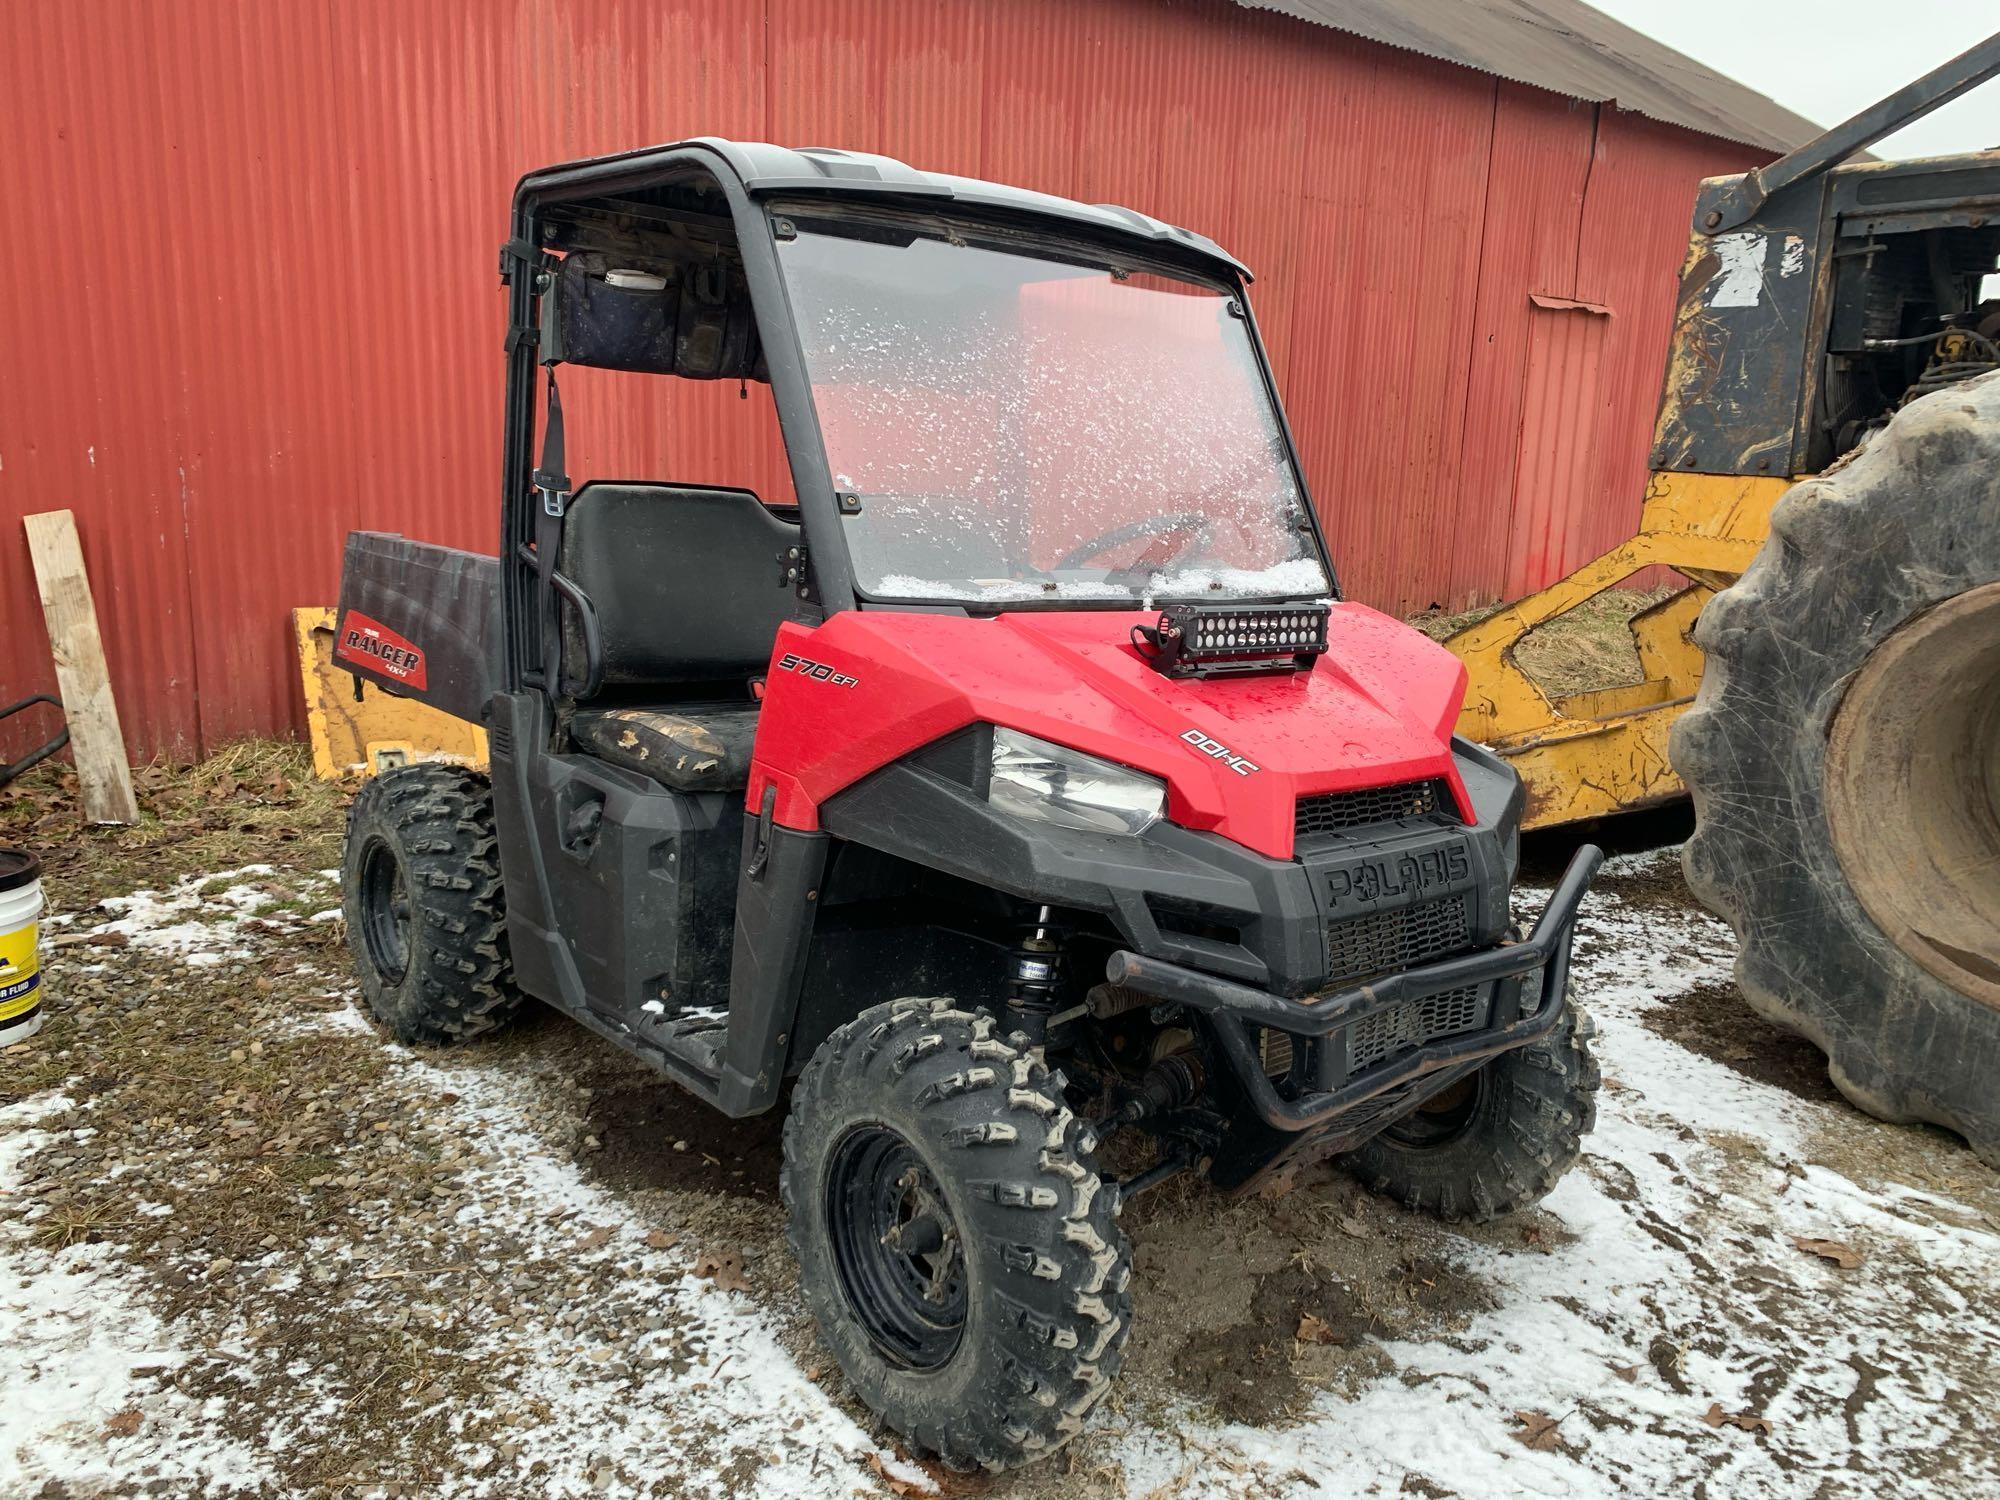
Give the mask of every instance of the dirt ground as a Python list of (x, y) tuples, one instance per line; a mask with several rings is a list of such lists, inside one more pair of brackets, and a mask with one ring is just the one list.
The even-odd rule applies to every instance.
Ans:
[[(142, 776), (148, 821), (136, 830), (80, 830), (64, 780), (47, 769), (0, 795), (0, 840), (37, 846), (49, 861), (48, 1022), (41, 1036), (0, 1054), (0, 1495), (656, 1495), (1097, 1497), (1698, 1494), (1721, 1496), (1976, 1495), (2000, 1486), (1991, 1415), (2000, 1399), (2000, 1180), (1947, 1134), (1867, 1120), (1833, 1093), (1816, 1051), (1752, 1016), (1730, 983), (1731, 936), (1689, 900), (1671, 850), (1620, 854), (1586, 909), (1578, 949), (1579, 994), (1597, 1017), (1606, 1088), (1584, 1161), (1540, 1208), (1492, 1227), (1453, 1232), (1369, 1196), (1328, 1167), (1275, 1198), (1228, 1201), (1181, 1181), (1131, 1204), (1136, 1316), (1125, 1376), (1088, 1433), (1054, 1462), (999, 1480), (954, 1478), (911, 1463), (852, 1397), (801, 1312), (775, 1194), (778, 1120), (724, 1121), (645, 1068), (546, 1010), (458, 1052), (417, 1054), (387, 1043), (353, 1008), (335, 880), (342, 795), (311, 782), (296, 750), (250, 745), (188, 773)], [(1523, 913), (1540, 900), (1568, 845), (1549, 839), (1529, 847)], [(1640, 846), (1674, 836), (1672, 815), (1610, 832)]]

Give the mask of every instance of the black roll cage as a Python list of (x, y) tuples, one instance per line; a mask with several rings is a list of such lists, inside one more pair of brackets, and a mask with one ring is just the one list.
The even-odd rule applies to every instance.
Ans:
[[(562, 683), (547, 680), (547, 644), (555, 627), (561, 579), (544, 591), (535, 551), (538, 536), (560, 536), (560, 518), (542, 517), (543, 499), (532, 483), (538, 427), (540, 301), (546, 278), (547, 209), (555, 205), (657, 187), (685, 177), (713, 182), (728, 206), (798, 504), (808, 566), (800, 593), (821, 616), (852, 608), (939, 608), (870, 600), (855, 585), (810, 383), (765, 201), (908, 211), (913, 218), (955, 217), (981, 221), (1054, 247), (1087, 247), (1222, 283), (1240, 306), (1256, 362), (1333, 596), (1339, 598), (1339, 585), (1258, 323), (1246, 292), (1250, 273), (1225, 253), (1067, 219), (1024, 202), (1020, 208), (958, 201), (948, 187), (850, 178), (835, 181), (788, 179), (748, 183), (723, 144), (695, 141), (559, 165), (527, 174), (517, 185), (499, 269), (509, 291), (500, 542), (505, 686), (508, 691), (536, 688), (552, 699), (562, 696)], [(1130, 608), (1119, 601), (1064, 601), (1064, 608)]]

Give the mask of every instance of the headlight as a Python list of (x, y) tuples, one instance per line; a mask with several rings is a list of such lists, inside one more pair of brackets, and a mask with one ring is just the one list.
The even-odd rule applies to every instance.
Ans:
[(1016, 816), (1085, 831), (1136, 834), (1159, 820), (1165, 807), (1165, 785), (1161, 781), (1101, 759), (1006, 728), (996, 728), (993, 739), (989, 804)]

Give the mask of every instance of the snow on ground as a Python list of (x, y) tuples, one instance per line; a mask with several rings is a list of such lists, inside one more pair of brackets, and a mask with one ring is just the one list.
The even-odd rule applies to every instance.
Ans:
[[(52, 1253), (34, 1244), (37, 1226), (52, 1217), (45, 1206), (0, 1227), (0, 1495), (26, 1495), (39, 1481), (54, 1478), (82, 1492), (113, 1484), (140, 1464), (180, 1491), (268, 1487), (272, 1475), (258, 1453), (211, 1432), (198, 1405), (173, 1390), (170, 1376), (188, 1356), (179, 1339), (147, 1308), (140, 1278), (119, 1266), (112, 1246), (78, 1244)], [(0, 1204), (20, 1189), (20, 1166), (27, 1156), (62, 1144), (36, 1123), (74, 1108), (66, 1095), (46, 1094), (0, 1110)]]
[[(782, 1348), (773, 1319), (750, 1299), (694, 1274), (698, 1257), (663, 1234), (648, 1231), (614, 1196), (584, 1179), (570, 1158), (552, 1153), (523, 1117), (520, 1096), (477, 1067), (437, 1067), (411, 1055), (413, 1084), (456, 1094), (470, 1132), (481, 1140), (483, 1164), (466, 1174), (472, 1200), (458, 1223), (495, 1220), (531, 1259), (568, 1257), (585, 1269), (608, 1265), (616, 1275), (653, 1278), (659, 1289), (637, 1338), (622, 1347), (603, 1341), (572, 1357), (572, 1339), (546, 1308), (529, 1310), (526, 1326), (486, 1335), (467, 1355), (506, 1368), (511, 1395), (541, 1408), (539, 1439), (510, 1453), (475, 1451), (468, 1456), (478, 1474), (446, 1492), (480, 1495), (587, 1492), (602, 1474), (672, 1471), (690, 1493), (742, 1495), (760, 1500), (853, 1495), (860, 1466), (872, 1461), (921, 1491), (932, 1487), (924, 1473), (879, 1444), (837, 1407)], [(636, 1385), (609, 1386), (590, 1372), (617, 1356), (642, 1370)], [(591, 1247), (578, 1258), (576, 1225), (596, 1225), (583, 1242)], [(672, 1414), (672, 1420), (633, 1421), (634, 1413)]]
[[(1995, 1493), (2000, 1463), (1985, 1433), (2000, 1374), (2000, 1225), (1949, 1192), (1891, 1180), (1822, 1147), (1828, 1133), (1966, 1159), (1964, 1151), (1756, 1081), (1660, 1036), (1646, 1018), (1730, 977), (1731, 934), (1705, 914), (1600, 893), (1587, 902), (1575, 966), (1576, 990), (1597, 1019), (1606, 1086), (1584, 1161), (1544, 1204), (1554, 1229), (1538, 1243), (1434, 1230), (1434, 1252), (1487, 1290), (1493, 1303), (1441, 1336), (1384, 1343), (1387, 1368), (1342, 1394), (1320, 1391), (1298, 1421), (1263, 1427), (1218, 1422), (1173, 1392), (1115, 1402), (1075, 1455), (994, 1483), (991, 1495), (1243, 1496), (1704, 1494), (1749, 1497)], [(382, 1089), (449, 1116), (467, 1147), (444, 1147), (453, 1176), (443, 1241), (511, 1247), (481, 1284), (505, 1315), (480, 1313), (449, 1361), (476, 1374), (486, 1396), (447, 1417), (458, 1439), (435, 1493), (480, 1496), (650, 1493), (648, 1475), (674, 1493), (806, 1497), (884, 1493), (883, 1468), (910, 1492), (932, 1482), (896, 1458), (816, 1360), (829, 1364), (788, 1301), (742, 1290), (628, 1195), (602, 1185), (547, 1125), (518, 1063), (388, 1050), (394, 1063)], [(142, 1462), (151, 1478), (271, 1486), (266, 1456), (225, 1435), (216, 1415), (140, 1369), (172, 1370), (187, 1356), (179, 1328), (161, 1326), (113, 1243), (50, 1251), (31, 1243), (43, 1206), (0, 1226), (0, 1494), (58, 1476), (81, 1492)], [(104, 931), (205, 973), (288, 932), (309, 931), (326, 882), (251, 868), (115, 901)], [(366, 1252), (380, 1270), (363, 1270), (361, 1246), (314, 1241), (299, 1258), (355, 1318), (407, 1318), (453, 1286), (427, 1278), (425, 1245), (390, 1222)], [(0, 1194), (23, 1161), (53, 1144), (35, 1125), (68, 1102), (48, 1096), (0, 1113)], [(310, 1381), (266, 1446), (326, 1441), (345, 1408)], [(386, 1048), (352, 1009), (305, 1019), (327, 1047)], [(1800, 1249), (1793, 1237), (1839, 1241), (1863, 1256), (1852, 1271)], [(1515, 1413), (1559, 1419), (1550, 1447), (1526, 1446)], [(106, 1435), (105, 1424), (135, 1402), (145, 1411), (137, 1436)], [(1613, 863), (1611, 876), (1655, 873), (1672, 851)], [(292, 1263), (271, 1252), (268, 1285), (294, 1288)], [(1176, 1337), (1149, 1325), (1142, 1278), (1135, 1339)], [(501, 1406), (533, 1411), (533, 1421), (481, 1425)], [(248, 1360), (243, 1380), (276, 1380), (276, 1367)]]
[(293, 897), (293, 890), (277, 881), (278, 869), (268, 864), (254, 864), (181, 880), (166, 891), (143, 891), (104, 900), (102, 906), (117, 914), (113, 920), (94, 926), (90, 932), (101, 940), (119, 940), (140, 950), (175, 957), (190, 967), (203, 968), (250, 956), (254, 924), (267, 919), (259, 915)]
[[(1596, 1052), (1609, 1078), (1583, 1164), (1543, 1204), (1576, 1238), (1546, 1254), (1510, 1253), (1463, 1241), (1456, 1259), (1501, 1299), (1458, 1338), (1388, 1348), (1400, 1371), (1348, 1401), (1322, 1397), (1304, 1425), (1281, 1431), (1190, 1425), (1182, 1439), (1157, 1432), (1133, 1435), (1117, 1451), (1136, 1493), (1163, 1486), (1179, 1497), (1243, 1493), (1250, 1473), (1272, 1494), (1341, 1496), (1403, 1492), (1409, 1473), (1462, 1497), (1710, 1493), (1746, 1497), (1856, 1493), (1991, 1494), (2000, 1483), (2000, 1451), (1978, 1435), (2000, 1363), (2000, 1228), (1965, 1205), (1905, 1188), (1872, 1188), (1799, 1160), (1818, 1117), (1838, 1108), (1800, 1101), (1654, 1035), (1641, 1017), (1698, 984), (1728, 981), (1735, 943), (1726, 925), (1693, 911), (1667, 922), (1597, 894), (1581, 918), (1574, 988), (1599, 1025)], [(1516, 1411), (1561, 1418), (1557, 1451), (1532, 1451), (1514, 1437)], [(1842, 1241), (1868, 1257), (1854, 1272), (1799, 1250), (1792, 1237)], [(1712, 1402), (1771, 1423), (1763, 1435), (1702, 1421)], [(1638, 874), (1674, 854), (1614, 860), (1606, 874)], [(1838, 1320), (1809, 1316), (1837, 1300)]]

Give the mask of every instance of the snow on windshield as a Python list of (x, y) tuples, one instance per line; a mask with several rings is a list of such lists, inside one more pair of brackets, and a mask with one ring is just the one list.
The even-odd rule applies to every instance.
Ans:
[(861, 588), (878, 597), (999, 602), (1312, 595), (1329, 588), (1244, 321), (1221, 290), (1164, 276), (1042, 259), (920, 236), (903, 245), (844, 233), (803, 232), (781, 246), (834, 485), (861, 500), (843, 526)]

